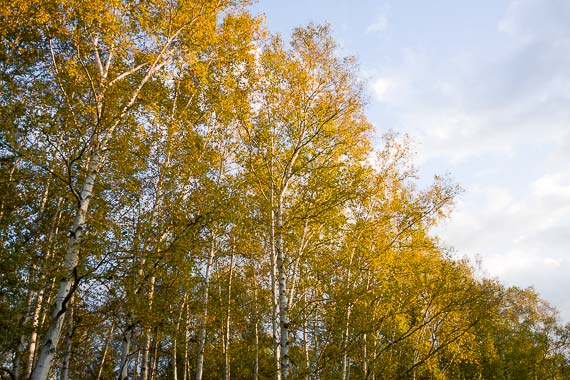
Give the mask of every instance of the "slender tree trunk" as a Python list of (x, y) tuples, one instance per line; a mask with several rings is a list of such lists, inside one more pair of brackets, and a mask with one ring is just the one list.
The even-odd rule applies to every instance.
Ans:
[[(375, 333), (376, 334), (373, 334), (373, 343), (372, 347), (373, 351), (371, 357), (375, 359), (378, 355), (379, 339), (379, 334)], [(375, 370), (374, 361), (372, 361), (373, 367), (368, 371), (371, 372), (370, 378), (371, 380), (375, 380), (376, 378)]]
[(153, 351), (150, 375), (150, 380), (155, 380), (158, 369), (158, 360), (159, 348), (161, 344), (161, 340), (159, 332), (157, 328), (155, 331), (155, 335), (153, 347), (154, 347)]
[[(48, 318), (49, 314), (49, 305), (51, 305), (53, 297), (57, 295), (55, 291), (57, 286), (57, 280), (54, 276), (50, 282), (49, 286), (46, 288), (48, 289), (47, 293), (47, 297), (44, 296), (44, 301), (40, 313), (39, 330), (42, 330), (46, 325)], [(38, 343), (36, 339), (35, 351), (34, 354), (37, 354), (37, 349)]]
[(172, 339), (172, 379), (174, 380), (178, 380), (178, 376), (177, 371), (178, 373), (177, 362), (177, 348), (176, 350), (177, 342), (177, 338), (176, 334), (178, 333), (178, 327)]
[[(321, 343), (321, 337), (319, 333), (319, 307), (317, 306), (314, 311), (313, 324), (314, 355), (313, 366), (313, 370), (312, 372), (315, 379), (320, 379), (320, 375), (319, 362), (322, 354)], [(319, 295), (315, 293), (315, 298)]]
[[(30, 344), (28, 347), (28, 360), (26, 372), (26, 378), (30, 378), (31, 376), (37, 350), (38, 340), (38, 331), (45, 326), (46, 320), (49, 313), (49, 306), (55, 290), (57, 278), (53, 277), (47, 286), (39, 291), (32, 325), (32, 333), (30, 339)], [(64, 198), (59, 196), (57, 203), (56, 209), (60, 211), (55, 213), (52, 224), (52, 228), (49, 232), (47, 250), (45, 256), (47, 260), (52, 258), (55, 251), (55, 238), (60, 233), (61, 221), (63, 211), (62, 207)], [(45, 282), (47, 277), (44, 273), (44, 279), (40, 281)]]
[[(254, 285), (253, 293), (254, 301), (254, 351), (253, 380), (259, 380), (259, 321), (258, 298), (258, 292), (257, 285), (255, 282)], [(253, 279), (255, 280), (256, 278), (254, 269)]]
[(118, 380), (126, 380), (128, 377), (128, 372), (130, 351), (130, 347), (132, 338), (132, 334), (135, 324), (130, 324), (125, 330), (123, 334), (123, 338), (121, 350), (121, 360), (119, 369), (119, 373)]
[(177, 352), (177, 348), (178, 336), (183, 315), (184, 311), (186, 307), (187, 297), (187, 293), (185, 290), (183, 297), (183, 301), (181, 306), (180, 304), (180, 309), (176, 324), (175, 331), (172, 340), (172, 360), (173, 380), (178, 380)]
[(275, 217), (276, 227), (276, 239), (277, 261), (277, 270), (279, 281), (279, 321), (280, 325), (281, 373), (281, 380), (287, 380), (289, 371), (289, 355), (288, 351), (289, 347), (289, 329), (288, 306), (287, 289), (286, 278), (285, 259), (283, 239), (283, 219), (282, 199), (279, 195), (277, 202), (277, 208)]
[(151, 338), (150, 336), (151, 332), (149, 328), (144, 331), (145, 339), (142, 351), (141, 374), (141, 380), (148, 380), (149, 368), (150, 357), (151, 345)]
[[(27, 326), (31, 322), (32, 331), (29, 338), (27, 360), (23, 374), (25, 378), (29, 378), (32, 370), (36, 345), (39, 316), (42, 306), (44, 289), (43, 287), (36, 293), (36, 305), (33, 313), (31, 312), (34, 295), (34, 291), (30, 290), (27, 306), (24, 314), (22, 320), (23, 325)], [(58, 227), (62, 198), (59, 196), (56, 208), (57, 212), (54, 215), (49, 226), (46, 240), (43, 245), (44, 257), (46, 261), (50, 260), (52, 251), (50, 246), (54, 240)], [(36, 223), (41, 226), (50, 194), (53, 168), (54, 170), (56, 163), (52, 156), (48, 174), (46, 178), (43, 192), (40, 201)], [(16, 378), (20, 377), (22, 373), (25, 344), (28, 338), (22, 335), (16, 354), (14, 366), (14, 374)], [(55, 149), (57, 151), (60, 149), (63, 138), (63, 132), (60, 132)], [(40, 274), (38, 280), (41, 285), (46, 279), (45, 274)], [(35, 262), (33, 265), (33, 273), (29, 281), (31, 282), (35, 275), (37, 268)], [(10, 173), (9, 181), (12, 181), (15, 164)], [(3, 203), (0, 212), (0, 221), (2, 218)]]
[(109, 331), (101, 357), (101, 359), (96, 380), (100, 380), (102, 375), (107, 354), (109, 345), (112, 338), (112, 336), (114, 329), (115, 324), (112, 324)]
[[(272, 297), (272, 323), (273, 345), (273, 354), (274, 356), (276, 380), (281, 380), (281, 348), (280, 344), (281, 340), (280, 336), (279, 321), (280, 310), (279, 303), (279, 294), (277, 262), (277, 252), (276, 243), (277, 239), (276, 234), (276, 215), (274, 207), (275, 203), (275, 185), (273, 175), (273, 158), (270, 161), (270, 183), (269, 196), (270, 224), (269, 228), (270, 248), (270, 270)], [(273, 154), (273, 137), (271, 140), (271, 157)]]
[(198, 345), (198, 352), (196, 374), (195, 380), (202, 380), (204, 359), (204, 355), (206, 336), (206, 327), (208, 315), (208, 304), (209, 294), (210, 276), (215, 254), (215, 237), (212, 235), (212, 239), (209, 256), (207, 264), (204, 282), (204, 287), (202, 299), (203, 310), (199, 332)]
[(350, 322), (352, 307), (350, 304), (347, 309), (346, 315), (346, 319), (344, 328), (343, 332), (342, 351), (343, 349), (342, 360), (342, 380), (348, 380), (349, 367), (348, 348), (350, 330)]
[(310, 237), (308, 231), (308, 223), (309, 219), (307, 218), (304, 223), (303, 230), (297, 251), (297, 256), (294, 262), (293, 267), (291, 271), (292, 277), (289, 288), (288, 305), (288, 310), (292, 309), (293, 302), (296, 296), (297, 287), (301, 278), (301, 260), (306, 249), (310, 241)]
[(138, 380), (139, 372), (139, 366), (141, 362), (141, 358), (142, 356), (140, 351), (139, 349), (137, 353), (136, 353), (134, 365), (133, 380)]
[(254, 328), (255, 340), (255, 354), (254, 365), (253, 376), (253, 380), (258, 380), (259, 378), (259, 323), (257, 319), (256, 319)]
[(303, 317), (303, 343), (304, 349), (305, 369), (306, 373), (305, 380), (309, 380), (310, 376), (310, 364), (309, 345), (308, 332), (309, 316), (307, 312), (307, 292), (305, 291), (303, 295), (304, 306)]
[[(151, 337), (151, 330), (149, 326), (145, 331), (145, 343), (143, 349), (142, 372), (141, 376), (141, 380), (148, 380), (149, 376), (150, 366)], [(148, 296), (147, 300), (148, 304), (148, 312), (152, 314), (152, 310), (156, 278), (153, 274), (150, 279), (150, 284)]]
[(67, 332), (65, 336), (64, 343), (64, 347), (63, 351), (64, 355), (60, 375), (60, 380), (68, 380), (69, 376), (69, 370), (72, 353), (72, 339), (74, 330), (73, 315), (73, 307), (71, 307), (68, 316), (66, 317), (67, 323)]
[(279, 320), (280, 311), (279, 300), (279, 290), (277, 278), (278, 277), (277, 270), (277, 257), (274, 251), (271, 258), (271, 272), (270, 270), (271, 277), (272, 299), (272, 323), (273, 345), (273, 349), (276, 373), (276, 380), (281, 380), (281, 354)]
[[(30, 378), (35, 360), (38, 336), (38, 331), (43, 324), (47, 315), (47, 312), (42, 313), (46, 304), (44, 300), (46, 289), (42, 288), (37, 293), (36, 298), (36, 302), (31, 322), (32, 326), (32, 330), (30, 335), (27, 353), (27, 358), (24, 376), (26, 379)], [(46, 243), (45, 259), (50, 260), (53, 256), (54, 248), (53, 246), (55, 238), (59, 232), (61, 218), (62, 212), (61, 207), (63, 203), (63, 197), (58, 198), (56, 209), (59, 211), (54, 214), (50, 229)], [(40, 283), (46, 280), (46, 274), (40, 276)], [(48, 289), (52, 289), (54, 284), (55, 279), (53, 279)], [(51, 290), (47, 293), (50, 294)]]
[(234, 257), (234, 253), (232, 252), (230, 260), (229, 276), (228, 283), (227, 305), (226, 314), (224, 342), (225, 359), (224, 364), (224, 380), (230, 380), (231, 363), (230, 362), (230, 335), (231, 301), (232, 281), (234, 265), (235, 262)]
[(42, 348), (37, 365), (32, 375), (32, 380), (48, 380), (50, 368), (54, 357), (61, 334), (63, 322), (69, 306), (70, 301), (78, 285), (77, 267), (79, 262), (79, 249), (83, 235), (88, 207), (93, 194), (93, 189), (97, 175), (100, 161), (100, 157), (98, 151), (93, 149), (88, 166), (87, 176), (80, 195), (79, 207), (76, 213), (75, 220), (69, 232), (69, 241), (64, 264), (62, 270), (60, 283), (48, 330), (43, 340)]
[[(12, 373), (16, 379), (20, 379), (24, 363), (24, 352), (26, 345), (26, 335), (22, 334), (19, 338), (15, 353), (13, 362)], [(27, 297), (26, 306), (22, 314), (20, 320), (20, 324), (25, 327), (29, 322), (33, 300), (33, 296), (34, 292), (30, 290)]]
[(365, 380), (366, 379), (368, 378), (368, 363), (367, 344), (367, 335), (365, 332), (362, 337), (363, 345), (363, 361), (362, 366)]
[(189, 302), (186, 305), (186, 314), (184, 334), (184, 351), (183, 374), (183, 380), (187, 380), (190, 378), (189, 373), (189, 360), (188, 356), (189, 352), (189, 344), (190, 324), (191, 320), (190, 315)]
[[(363, 361), (362, 365), (363, 369), (364, 379), (368, 379), (369, 377), (368, 355), (368, 335), (367, 333), (363, 333), (362, 337), (363, 345)], [(367, 293), (370, 289), (370, 275), (369, 271), (366, 275), (366, 287)]]
[(40, 317), (43, 304), (45, 290), (42, 287), (37, 293), (36, 299), (36, 303), (32, 317), (32, 330), (30, 335), (28, 347), (27, 352), (27, 358), (25, 372), (25, 378), (29, 378), (32, 371), (33, 366), (36, 352), (38, 330), (40, 322)]
[[(349, 376), (350, 368), (350, 361), (348, 355), (348, 347), (350, 339), (350, 323), (352, 310), (353, 306), (352, 302), (349, 297), (345, 318), (346, 318), (343, 334), (342, 348), (343, 350), (342, 365), (342, 380), (348, 380)], [(352, 289), (352, 266), (354, 259), (356, 249), (356, 245), (352, 250), (347, 268), (346, 269), (346, 281), (345, 288), (348, 292), (348, 290)]]

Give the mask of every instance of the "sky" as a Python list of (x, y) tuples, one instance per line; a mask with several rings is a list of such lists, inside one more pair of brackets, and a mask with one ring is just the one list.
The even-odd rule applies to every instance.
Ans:
[(560, 311), (562, 320), (570, 322), (570, 203), (570, 21), (570, 0), (487, 0), (469, 1), (441, 0), (422, 1), (418, 0), (259, 0), (252, 12), (265, 15), (268, 30), (288, 38), (293, 28), (311, 23), (331, 23), (340, 54), (355, 56), (360, 65), (368, 96), (367, 116), (376, 127), (378, 136), (388, 131), (407, 134), (413, 139), (420, 182), (428, 184), (434, 174), (448, 174), (463, 187), (451, 217), (439, 226), (435, 232), (447, 246), (453, 247), (457, 256), (481, 260), (483, 273), (510, 286), (532, 287)]

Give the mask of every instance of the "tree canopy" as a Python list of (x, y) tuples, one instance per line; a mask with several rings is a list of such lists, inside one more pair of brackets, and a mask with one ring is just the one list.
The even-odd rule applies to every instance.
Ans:
[[(261, 19), (249, 14), (247, 1), (229, 0), (128, 1), (14, 0), (0, 5), (0, 379), (53, 379), (344, 379), (570, 379), (570, 327), (559, 322), (557, 312), (532, 289), (507, 288), (494, 280), (480, 278), (472, 264), (450, 254), (432, 233), (433, 227), (447, 217), (460, 190), (449, 178), (436, 176), (427, 188), (418, 187), (409, 140), (395, 133), (377, 130), (366, 120), (363, 87), (354, 58), (341, 56), (328, 26), (309, 25), (295, 29), (289, 42), (266, 31)], [(376, 146), (370, 141), (373, 132), (385, 136)]]

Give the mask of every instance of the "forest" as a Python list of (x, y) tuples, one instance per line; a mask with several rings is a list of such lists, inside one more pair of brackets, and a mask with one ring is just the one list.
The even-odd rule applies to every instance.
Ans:
[(369, 123), (365, 115), (366, 95), (355, 58), (341, 56), (328, 26), (312, 25), (296, 28), (288, 39), (271, 33), (260, 16), (253, 15), (246, 0), (13, 0), (1, 2), (0, 36), (0, 378), (13, 380), (82, 379), (186, 380), (219, 379), (371, 379), (470, 379), (523, 380), (570, 379), (570, 328), (535, 290), (507, 286), (480, 274), (476, 265), (450, 250), (431, 231), (448, 216), (461, 189), (447, 176), (434, 177), (429, 186), (419, 186), (409, 139)]

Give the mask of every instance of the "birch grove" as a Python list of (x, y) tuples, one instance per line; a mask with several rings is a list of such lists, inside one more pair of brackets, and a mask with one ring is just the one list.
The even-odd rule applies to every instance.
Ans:
[(478, 273), (476, 266), (447, 250), (432, 232), (449, 214), (460, 188), (447, 177), (435, 177), (430, 185), (420, 187), (413, 164), (412, 145), (406, 137), (375, 127), (365, 119), (366, 92), (355, 58), (342, 56), (328, 26), (312, 25), (296, 28), (289, 39), (270, 33), (244, 0), (111, 1), (15, 0), (1, 5), (0, 87), (0, 379), (80, 379), (201, 380), (212, 379), (567, 379), (570, 372), (570, 327), (561, 323), (556, 311), (533, 290), (505, 286)]

